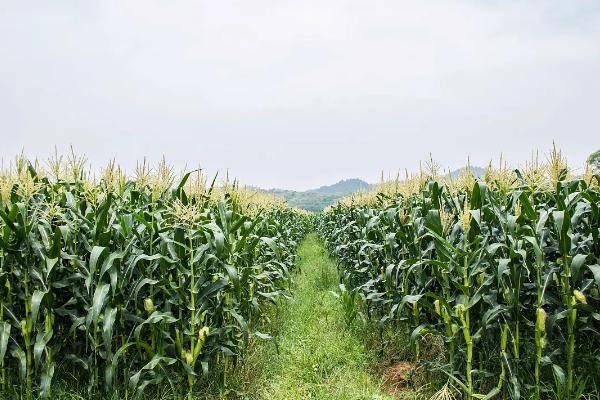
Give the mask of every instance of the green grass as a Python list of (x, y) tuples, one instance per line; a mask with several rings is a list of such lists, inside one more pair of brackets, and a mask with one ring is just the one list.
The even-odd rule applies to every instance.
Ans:
[(338, 282), (335, 262), (329, 258), (322, 244), (314, 234), (310, 234), (303, 242), (299, 249), (300, 260), (299, 265), (301, 272), (297, 275), (294, 296), (280, 311), (274, 324), (279, 326), (276, 338), (279, 354), (273, 344), (263, 344), (258, 351), (263, 364), (259, 367), (260, 373), (248, 389), (254, 393), (247, 393), (244, 397), (254, 399), (290, 400), (295, 399), (343, 400), (374, 399), (392, 399), (383, 391), (381, 380), (370, 373), (370, 366), (372, 361), (365, 350), (365, 339), (360, 329), (348, 328), (344, 319), (344, 312), (340, 301), (329, 292), (335, 290)]

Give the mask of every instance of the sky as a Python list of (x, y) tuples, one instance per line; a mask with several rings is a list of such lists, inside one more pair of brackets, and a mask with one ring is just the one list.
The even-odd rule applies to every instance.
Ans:
[(155, 163), (163, 156), (178, 169), (200, 166), (209, 174), (227, 171), (243, 183), (269, 188), (309, 189), (354, 176), (375, 183), (382, 173), (393, 176), (400, 170), (418, 171), (420, 161), (433, 157), (443, 168), (459, 168), (470, 158), (471, 164), (483, 166), (500, 155), (516, 166), (529, 159), (536, 149), (543, 158), (555, 141), (571, 165), (579, 168), (590, 153), (600, 147), (600, 2), (596, 0), (497, 1), (493, 0), (371, 1), (292, 0), (216, 1), (144, 0), (84, 1), (66, 0), (37, 2), (0, 0), (0, 157), (7, 161), (23, 150), (27, 157), (45, 159), (56, 150), (66, 154), (71, 146), (98, 168), (114, 158), (130, 172), (145, 157)]

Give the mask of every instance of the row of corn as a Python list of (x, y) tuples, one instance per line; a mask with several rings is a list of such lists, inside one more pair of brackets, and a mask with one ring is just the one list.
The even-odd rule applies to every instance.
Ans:
[[(436, 371), (464, 394), (464, 398), (525, 399), (576, 399), (598, 394), (600, 383), (600, 204), (599, 176), (588, 169), (580, 177), (573, 177), (559, 152), (554, 150), (544, 164), (535, 159), (520, 170), (511, 170), (502, 163), (499, 168), (488, 167), (482, 178), (476, 178), (467, 167), (458, 178), (441, 176), (435, 163), (429, 162), (426, 170), (403, 181), (386, 182), (375, 192), (362, 194), (343, 200), (320, 217), (317, 228), (330, 249), (341, 260), (340, 275), (346, 288), (360, 295), (370, 316), (393, 330), (409, 329), (412, 351), (417, 363)], [(444, 349), (442, 359), (424, 356), (423, 337), (431, 335), (441, 338)]]
[(86, 169), (85, 160), (73, 156), (66, 159), (54, 157), (44, 169), (19, 157), (14, 165), (0, 174), (0, 397), (51, 398), (53, 387), (63, 381), (84, 387), (88, 397), (128, 398), (141, 395), (151, 386), (168, 387), (176, 397), (191, 396), (195, 387), (216, 364), (228, 371), (243, 352), (250, 337), (254, 334), (265, 337), (255, 329), (268, 304), (289, 292), (290, 270), (294, 265), (296, 244), (308, 228), (306, 216), (265, 195), (248, 191), (227, 183), (218, 187), (207, 182), (199, 172), (189, 173), (176, 179), (171, 168), (163, 162), (153, 169), (145, 163), (138, 166), (132, 179), (112, 162), (96, 180)]

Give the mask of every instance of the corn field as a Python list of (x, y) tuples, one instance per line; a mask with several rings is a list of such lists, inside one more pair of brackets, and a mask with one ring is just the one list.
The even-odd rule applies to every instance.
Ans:
[[(487, 167), (483, 178), (475, 178), (468, 168), (457, 178), (441, 177), (434, 162), (430, 162), (425, 170), (402, 181), (385, 182), (378, 191), (350, 197), (330, 209), (318, 219), (317, 229), (331, 251), (340, 261), (340, 277), (346, 289), (359, 295), (369, 317), (394, 330), (407, 329), (415, 361), (437, 372), (463, 393), (465, 399), (485, 398), (504, 399), (577, 399), (597, 393), (600, 382), (600, 232), (600, 177), (587, 169), (582, 177), (573, 177), (559, 152), (554, 149), (546, 163), (535, 158), (521, 170), (510, 170), (502, 162), (498, 168)], [(422, 339), (426, 334), (443, 338), (444, 353), (442, 362), (422, 357)]]
[(309, 228), (307, 215), (288, 208), (277, 200), (227, 184), (217, 187), (207, 182), (199, 172), (188, 173), (176, 179), (171, 168), (163, 161), (156, 169), (140, 164), (130, 179), (112, 162), (97, 180), (85, 170), (85, 160), (72, 156), (68, 160), (55, 156), (45, 169), (20, 157), (11, 169), (2, 171), (0, 180), (0, 397), (52, 398), (54, 376), (74, 380), (86, 386), (88, 397), (132, 398), (143, 395), (147, 388), (158, 385), (169, 388), (176, 397), (192, 396), (193, 389), (217, 365), (227, 371), (243, 353), (251, 335), (265, 337), (255, 329), (267, 306), (289, 292), (296, 245)]

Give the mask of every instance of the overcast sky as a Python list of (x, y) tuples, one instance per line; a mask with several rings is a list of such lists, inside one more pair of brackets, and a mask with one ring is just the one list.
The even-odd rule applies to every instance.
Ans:
[(587, 155), (600, 146), (600, 1), (474, 1), (329, 1), (325, 0), (217, 1), (18, 1), (0, 0), (0, 158), (10, 159), (24, 148), (27, 156), (45, 158), (57, 147), (65, 153), (72, 144), (77, 152), (86, 154), (94, 166), (101, 166), (114, 157), (130, 171), (143, 156), (155, 162), (164, 154), (175, 167), (202, 165), (209, 172), (227, 169), (244, 183), (269, 187), (307, 189), (354, 176), (376, 182), (382, 170), (393, 175), (400, 169), (418, 170), (418, 162), (431, 154), (444, 168), (463, 166), (469, 156), (473, 165), (484, 165), (502, 152), (514, 164), (528, 159), (535, 148), (546, 154), (554, 139), (572, 164), (580, 167)]

